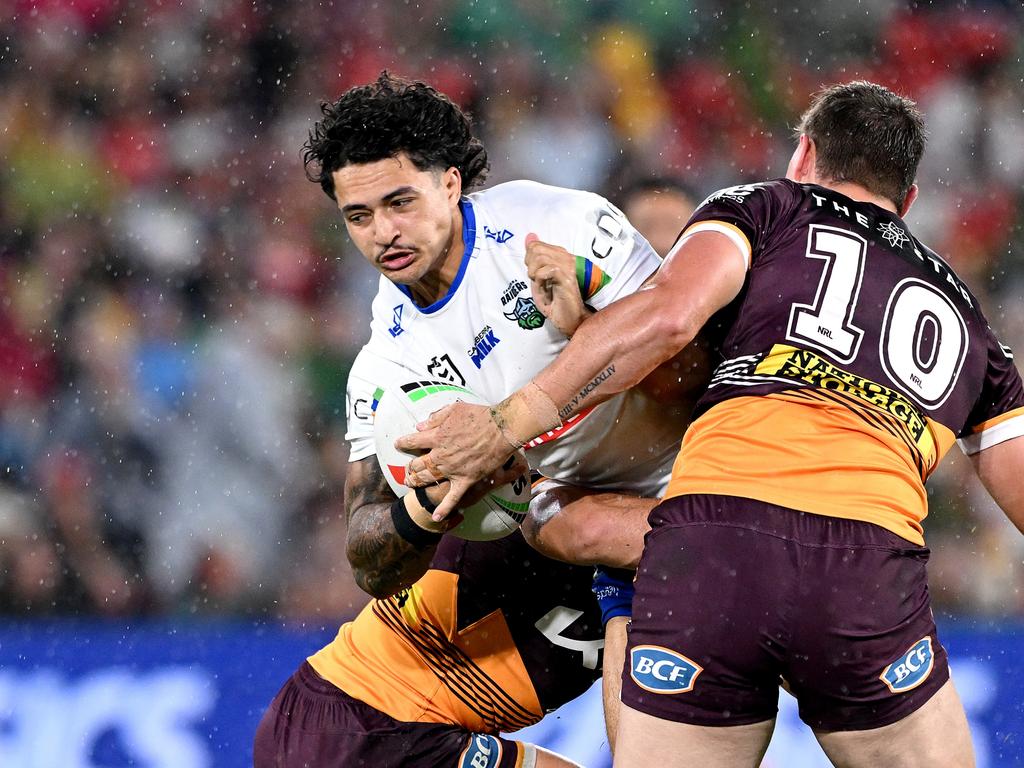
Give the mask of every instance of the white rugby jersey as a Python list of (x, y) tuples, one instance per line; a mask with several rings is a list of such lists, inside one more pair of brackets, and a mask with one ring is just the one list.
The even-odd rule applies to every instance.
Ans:
[[(351, 462), (373, 455), (373, 413), (381, 392), (389, 385), (428, 380), (453, 382), (492, 402), (498, 402), (528, 382), (557, 356), (568, 340), (534, 305), (524, 260), (526, 235), (534, 231), (542, 241), (559, 245), (587, 260), (578, 262), (577, 276), (587, 304), (597, 310), (636, 290), (658, 267), (661, 259), (618, 209), (597, 194), (553, 187), (529, 181), (512, 181), (468, 196), (461, 201), (465, 250), (462, 265), (447, 295), (428, 307), (415, 306), (407, 289), (382, 276), (372, 307), (371, 338), (358, 355), (350, 373), (347, 392), (348, 438)], [(666, 407), (633, 390), (580, 413), (555, 432), (541, 436), (526, 447), (530, 466), (548, 477), (600, 489), (659, 495), (666, 486), (686, 423), (682, 418), (667, 418)]]

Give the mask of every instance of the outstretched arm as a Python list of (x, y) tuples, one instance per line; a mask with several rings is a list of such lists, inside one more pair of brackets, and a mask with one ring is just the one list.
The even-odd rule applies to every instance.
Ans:
[(627, 629), (630, 620), (628, 616), (619, 616), (609, 620), (605, 627), (604, 665), (602, 672), (602, 695), (607, 737), (610, 751), (614, 754), (621, 704), (621, 694), (622, 678), (628, 642)]
[(593, 587), (600, 607), (605, 628), (605, 641), (603, 669), (603, 700), (608, 738), (610, 750), (614, 753), (621, 703), (621, 679), (623, 672), (628, 641), (627, 628), (632, 611), (635, 572), (597, 567)]
[[(555, 404), (562, 420), (635, 385), (657, 366), (677, 353), (693, 340), (709, 317), (736, 297), (745, 279), (745, 259), (731, 240), (716, 232), (702, 232), (686, 238), (668, 258), (649, 284), (634, 294), (623, 298), (584, 321), (562, 354), (534, 378), (534, 382)], [(514, 407), (504, 405), (515, 399), (515, 394), (504, 402), (499, 410), (515, 413)]]
[(581, 409), (596, 404), (640, 382), (653, 368), (687, 346), (710, 316), (737, 296), (745, 280), (746, 256), (725, 234), (706, 230), (683, 239), (648, 285), (584, 320), (563, 352), (528, 384), (492, 409), (458, 403), (434, 414), (418, 433), (400, 438), (395, 445), (408, 452), (429, 451), (410, 462), (407, 482), (420, 486), (444, 476), (452, 480), (451, 491), (434, 515), (441, 520), (470, 485), (504, 460), (512, 448), (555, 426)]

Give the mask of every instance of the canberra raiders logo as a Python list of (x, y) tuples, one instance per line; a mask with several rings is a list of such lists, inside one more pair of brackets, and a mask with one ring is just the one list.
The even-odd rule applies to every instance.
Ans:
[(544, 324), (545, 320), (544, 316), (537, 307), (532, 297), (525, 298), (518, 296), (515, 305), (511, 312), (505, 312), (504, 315), (507, 319), (516, 321), (521, 328), (527, 330), (531, 330), (539, 328)]

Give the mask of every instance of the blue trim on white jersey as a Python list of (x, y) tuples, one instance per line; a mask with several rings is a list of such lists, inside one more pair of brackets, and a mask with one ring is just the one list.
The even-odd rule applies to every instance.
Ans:
[(458, 273), (448, 291), (441, 299), (426, 307), (418, 307), (413, 299), (410, 289), (406, 285), (396, 284), (399, 289), (409, 298), (415, 309), (424, 314), (431, 314), (443, 308), (455, 294), (461, 283), (468, 266), (475, 245), (476, 231), (475, 213), (471, 201), (464, 196), (459, 202), (459, 207), (462, 213), (463, 220), (462, 235), (464, 246), (464, 252)]

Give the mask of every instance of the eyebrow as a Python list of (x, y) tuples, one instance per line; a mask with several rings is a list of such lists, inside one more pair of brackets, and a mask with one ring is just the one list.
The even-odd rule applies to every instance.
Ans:
[[(382, 202), (386, 203), (401, 195), (417, 191), (415, 187), (407, 186), (400, 187), (385, 195), (381, 199)], [(341, 208), (342, 214), (347, 213), (353, 210), (361, 209), (369, 209), (370, 206), (364, 203), (351, 203)]]

